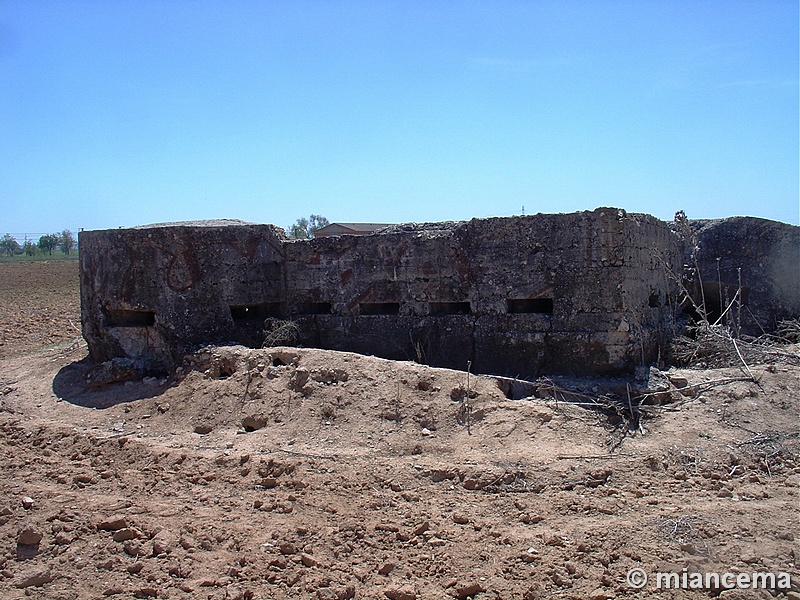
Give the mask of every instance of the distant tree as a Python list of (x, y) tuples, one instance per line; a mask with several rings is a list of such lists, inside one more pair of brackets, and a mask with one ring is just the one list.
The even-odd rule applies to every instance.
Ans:
[(309, 237), (308, 232), (308, 220), (304, 218), (299, 218), (294, 224), (289, 227), (288, 232), (290, 238), (297, 239), (304, 239)]
[(318, 230), (329, 225), (330, 223), (328, 219), (321, 215), (317, 215), (311, 214), (309, 221), (309, 228), (312, 235)]
[(19, 252), (20, 248), (19, 244), (14, 237), (7, 233), (0, 240), (0, 251), (6, 254), (10, 257)]
[(43, 252), (46, 251), (50, 255), (52, 255), (52, 250), (59, 245), (60, 238), (59, 234), (48, 234), (41, 236), (38, 242), (38, 246)]
[(314, 237), (314, 233), (318, 230), (330, 224), (329, 223), (328, 219), (323, 216), (312, 214), (309, 219), (303, 218), (299, 218), (289, 229), (289, 236), (294, 239), (305, 239)]
[(65, 255), (69, 255), (71, 250), (75, 245), (75, 238), (73, 233), (70, 230), (66, 229), (61, 232), (59, 239), (59, 247)]
[(24, 253), (28, 256), (34, 256), (37, 251), (37, 246), (34, 242), (30, 240), (26, 240), (24, 243), (23, 248)]

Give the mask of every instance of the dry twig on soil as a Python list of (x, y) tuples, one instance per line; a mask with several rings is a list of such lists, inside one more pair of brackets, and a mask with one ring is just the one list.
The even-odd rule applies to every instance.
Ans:
[(300, 327), (295, 321), (289, 320), (284, 320), (271, 317), (266, 319), (264, 323), (266, 333), (262, 348), (286, 345), (290, 346), (295, 344), (300, 333)]
[[(688, 330), (689, 335), (675, 337), (672, 346), (672, 357), (677, 364), (686, 367), (718, 368), (740, 364), (744, 366), (750, 376), (753, 377), (749, 366), (759, 364), (771, 363), (781, 360), (794, 364), (800, 364), (800, 353), (780, 349), (790, 342), (790, 337), (782, 338), (777, 335), (766, 335), (756, 338), (745, 336), (735, 339), (727, 328), (721, 325), (712, 325), (706, 322), (702, 322)], [(792, 326), (784, 321), (784, 330), (792, 334)]]

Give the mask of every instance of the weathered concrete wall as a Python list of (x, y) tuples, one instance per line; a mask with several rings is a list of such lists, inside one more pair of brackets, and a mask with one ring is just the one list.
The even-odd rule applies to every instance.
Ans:
[(153, 369), (168, 369), (187, 347), (194, 344), (237, 341), (246, 344), (258, 344), (247, 317), (235, 320), (237, 307), (260, 305), (276, 312), (285, 295), (283, 271), (283, 231), (270, 225), (255, 225), (234, 221), (206, 221), (139, 228), (80, 232), (80, 267), (83, 334), (88, 343), (91, 357), (98, 362), (119, 356), (140, 359)]
[(468, 222), (395, 227), (378, 235), (288, 241), (274, 226), (233, 223), (207, 223), (82, 233), (80, 242), (84, 333), (95, 361), (120, 356), (142, 359), (151, 365), (167, 369), (191, 344), (234, 341), (259, 346), (264, 336), (263, 320), (269, 316), (293, 318), (301, 327), (300, 343), (464, 369), (471, 363), (473, 371), (526, 377), (544, 373), (592, 374), (631, 371), (637, 364), (652, 363), (671, 336), (675, 320), (676, 285), (666, 276), (662, 261), (680, 270), (678, 241), (663, 221), (610, 208), (583, 213), (472, 220)]
[(753, 217), (734, 217), (722, 220), (693, 222), (698, 248), (696, 256), (703, 284), (703, 294), (711, 319), (716, 320), (730, 303), (734, 301), (741, 281), (743, 304), (740, 311), (737, 301), (723, 319), (733, 325), (741, 314), (741, 331), (750, 335), (757, 335), (774, 330), (780, 320), (800, 317), (800, 227)]
[[(666, 301), (676, 293), (654, 256), (659, 255), (672, 262), (677, 254), (674, 238), (664, 224), (649, 216), (627, 214), (616, 209), (603, 209), (586, 213), (472, 220), (466, 223), (397, 227), (381, 235), (364, 238), (322, 239), (289, 244), (287, 251), (287, 280), (291, 282), (289, 305), (330, 306), (330, 313), (308, 317), (305, 328), (307, 339), (315, 345), (405, 359), (420, 359), (433, 364), (464, 369), (470, 361), (477, 372), (527, 376), (539, 373), (610, 372), (627, 370), (640, 363), (654, 360), (665, 338), (672, 315)], [(368, 314), (364, 312), (391, 312), (396, 314)]]

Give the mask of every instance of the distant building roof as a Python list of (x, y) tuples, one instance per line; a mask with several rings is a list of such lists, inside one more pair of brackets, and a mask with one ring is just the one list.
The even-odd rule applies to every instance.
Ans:
[(314, 232), (314, 237), (326, 237), (340, 235), (368, 235), (378, 230), (389, 226), (391, 224), (379, 223), (332, 223)]

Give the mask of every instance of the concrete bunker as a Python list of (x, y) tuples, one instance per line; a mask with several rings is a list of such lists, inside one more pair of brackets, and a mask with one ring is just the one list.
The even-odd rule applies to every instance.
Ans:
[(637, 365), (654, 363), (681, 326), (678, 283), (669, 273), (682, 273), (684, 246), (668, 224), (648, 215), (630, 214), (613, 207), (578, 213), (482, 219), (465, 222), (391, 226), (371, 235), (289, 240), (279, 227), (234, 221), (211, 221), (164, 224), (127, 229), (80, 232), (82, 326), (92, 359), (99, 362), (118, 357), (133, 358), (151, 370), (169, 370), (197, 345), (239, 343), (258, 348), (265, 340), (267, 319), (292, 320), (297, 326), (297, 344), (422, 362), (439, 366), (517, 377), (532, 377), (542, 374), (609, 374), (631, 372)]
[(775, 330), (782, 320), (795, 319), (800, 315), (800, 227), (754, 217), (732, 217), (727, 219), (693, 221), (692, 226), (697, 248), (692, 264), (696, 271), (691, 279), (699, 297), (704, 299), (709, 321), (718, 321), (748, 335), (756, 336)]

